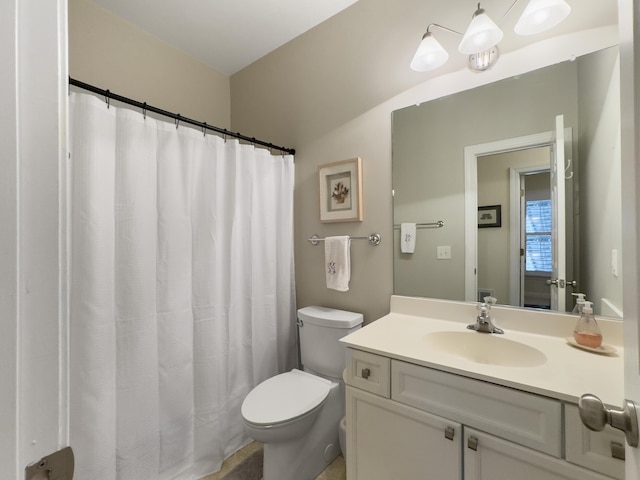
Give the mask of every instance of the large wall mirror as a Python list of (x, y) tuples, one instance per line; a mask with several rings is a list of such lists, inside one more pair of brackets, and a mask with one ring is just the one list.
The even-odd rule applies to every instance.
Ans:
[[(498, 303), (523, 307), (571, 311), (576, 303), (573, 294), (584, 293), (599, 315), (617, 317), (622, 315), (622, 260), (621, 237), (619, 59), (617, 46), (511, 78), (393, 112), (394, 264), (394, 294), (474, 301), (489, 295), (498, 298)], [(401, 225), (405, 232), (415, 231), (415, 237), (401, 236)], [(445, 224), (439, 228), (432, 224), (440, 220)]]

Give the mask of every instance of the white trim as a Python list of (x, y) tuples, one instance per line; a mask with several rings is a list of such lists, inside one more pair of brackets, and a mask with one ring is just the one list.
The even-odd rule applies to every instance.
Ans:
[(2, 318), (2, 334), (0, 338), (0, 378), (2, 386), (0, 390), (0, 457), (3, 478), (16, 479), (21, 472), (17, 463), (18, 403), (18, 372), (17, 368), (18, 350), (18, 329), (19, 323), (17, 314), (18, 302), (18, 210), (17, 193), (18, 175), (17, 106), (17, 8), (18, 0), (0, 2), (0, 34), (3, 40), (0, 44), (0, 61), (4, 74), (0, 78), (0, 104), (3, 108), (3, 113), (0, 117), (0, 129), (2, 135), (0, 146), (0, 223), (2, 227), (0, 234), (0, 263), (2, 270), (0, 277), (0, 318)]

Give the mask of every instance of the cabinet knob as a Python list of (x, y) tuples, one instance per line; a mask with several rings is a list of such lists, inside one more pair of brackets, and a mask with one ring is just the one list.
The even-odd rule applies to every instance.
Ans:
[(452, 441), (454, 440), (455, 431), (454, 427), (450, 426), (447, 426), (445, 429), (445, 438)]
[(607, 424), (624, 432), (628, 444), (632, 447), (638, 447), (639, 441), (638, 423), (635, 405), (631, 400), (625, 400), (624, 408), (620, 409), (613, 408), (611, 409), (606, 408), (601, 400), (593, 394), (584, 394), (578, 402), (580, 417), (584, 425), (591, 430), (596, 431), (602, 431)]
[(470, 436), (468, 439), (468, 448), (474, 451), (477, 451), (479, 442), (477, 437), (473, 436)]
[(369, 378), (371, 373), (369, 368), (363, 368), (361, 372), (361, 376), (363, 379), (367, 379)]

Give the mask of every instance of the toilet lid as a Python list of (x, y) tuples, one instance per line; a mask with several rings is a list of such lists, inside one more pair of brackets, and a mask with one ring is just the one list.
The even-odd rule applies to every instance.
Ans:
[(320, 405), (327, 398), (331, 385), (330, 381), (293, 368), (291, 372), (284, 373), (268, 379), (257, 386), (249, 393), (242, 404), (241, 411), (243, 418), (251, 423), (265, 425), (285, 422), (305, 414)]

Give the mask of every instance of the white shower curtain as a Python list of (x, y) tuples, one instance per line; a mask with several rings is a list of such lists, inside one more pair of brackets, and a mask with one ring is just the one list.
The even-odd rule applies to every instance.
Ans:
[(76, 455), (76, 478), (98, 480), (195, 479), (219, 469), (222, 460), (249, 441), (242, 427), (240, 407), (244, 397), (258, 382), (295, 366), (295, 303), (292, 242), (294, 165), (292, 156), (271, 155), (268, 151), (147, 117), (138, 112), (105, 104), (101, 99), (82, 93), (70, 94), (71, 153), (69, 167), (70, 215), (70, 439)]

